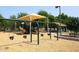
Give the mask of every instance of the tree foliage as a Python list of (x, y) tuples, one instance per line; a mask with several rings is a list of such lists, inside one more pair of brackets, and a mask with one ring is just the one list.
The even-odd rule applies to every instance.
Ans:
[(16, 15), (12, 15), (11, 17), (10, 15), (10, 19), (17, 19)]
[(46, 11), (42, 11), (42, 10), (38, 12), (38, 14), (44, 16), (48, 17), (48, 12)]
[(20, 12), (19, 14), (18, 12), (17, 18), (21, 18), (20, 17), (28, 15), (29, 14), (25, 13)]
[[(49, 22), (57, 22), (65, 24), (70, 31), (79, 32), (79, 17), (72, 17), (67, 15), (63, 13), (62, 14), (57, 16), (55, 16), (51, 14), (50, 14), (46, 11), (41, 10), (41, 11), (38, 12), (39, 15), (46, 16), (49, 20)], [(14, 21), (7, 21), (0, 13), (0, 28), (5, 27), (10, 27), (14, 26)], [(10, 16), (10, 18), (11, 20), (16, 19), (17, 19), (23, 16), (28, 15), (27, 13), (21, 13), (23, 12), (19, 13), (17, 14), (19, 15), (14, 15)], [(45, 18), (46, 19), (41, 19), (42, 24), (41, 22), (40, 24), (39, 22), (40, 26), (46, 25), (47, 19)], [(36, 23), (33, 23), (34, 26), (36, 26)], [(60, 20), (59, 18), (61, 16)], [(20, 24), (19, 21), (18, 24)], [(4, 19), (4, 20), (3, 21), (3, 19)]]

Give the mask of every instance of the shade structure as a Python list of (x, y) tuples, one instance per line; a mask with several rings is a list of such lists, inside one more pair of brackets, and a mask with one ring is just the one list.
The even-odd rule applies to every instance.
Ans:
[(66, 27), (66, 25), (58, 22), (53, 22), (59, 26)]
[[(19, 20), (31, 21), (30, 22), (30, 42), (32, 42), (32, 33), (31, 28), (32, 30), (31, 25), (32, 21), (36, 20), (36, 19), (40, 20), (41, 18), (45, 18), (47, 17), (36, 14), (29, 14), (31, 15), (27, 15), (19, 18)], [(38, 38), (37, 41), (39, 45), (39, 29), (38, 30)], [(37, 27), (39, 28), (39, 26)]]
[(40, 20), (41, 18), (45, 18), (47, 17), (36, 14), (29, 14), (31, 15), (27, 15), (19, 18), (21, 20), (32, 21), (36, 20), (36, 19)]

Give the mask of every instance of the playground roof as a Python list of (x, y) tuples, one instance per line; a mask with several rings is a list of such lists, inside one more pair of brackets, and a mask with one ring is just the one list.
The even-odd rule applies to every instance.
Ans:
[(53, 22), (59, 26), (65, 26), (67, 25), (57, 22)]
[(27, 15), (19, 18), (19, 20), (24, 20), (29, 21), (33, 21), (37, 19), (41, 20), (39, 19), (44, 18), (45, 18), (47, 17), (36, 14), (29, 14), (31, 15)]

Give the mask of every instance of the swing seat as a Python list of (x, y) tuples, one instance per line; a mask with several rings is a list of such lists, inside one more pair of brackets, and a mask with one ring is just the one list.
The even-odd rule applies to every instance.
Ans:
[(24, 35), (23, 38), (26, 39), (28, 37)]
[(47, 34), (50, 35), (50, 33)]
[(50, 34), (51, 33), (47, 33), (48, 37)]
[(45, 35), (41, 34), (42, 37)]
[(10, 36), (9, 39), (12, 40), (14, 39), (14, 36)]

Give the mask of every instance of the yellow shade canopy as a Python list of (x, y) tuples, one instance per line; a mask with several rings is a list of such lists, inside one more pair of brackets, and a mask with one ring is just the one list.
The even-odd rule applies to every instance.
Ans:
[(47, 18), (44, 16), (43, 16), (36, 14), (29, 14), (31, 15), (27, 15), (19, 18), (19, 20), (22, 20), (33, 21), (37, 19), (41, 20), (39, 19), (43, 18)]

